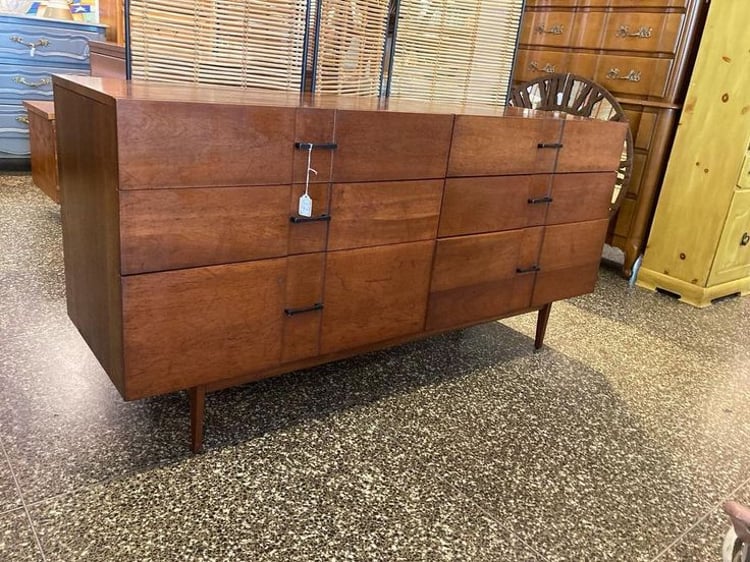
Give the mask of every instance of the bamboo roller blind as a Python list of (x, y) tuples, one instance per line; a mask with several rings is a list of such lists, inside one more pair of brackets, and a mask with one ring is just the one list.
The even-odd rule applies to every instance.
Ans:
[(306, 1), (300, 0), (130, 0), (130, 37), (132, 77), (163, 81), (207, 83), (289, 90), (300, 90), (306, 11)]
[(321, 16), (319, 31), (317, 63), (315, 68), (316, 92), (344, 95), (366, 95), (375, 96), (380, 94), (383, 56), (386, 38), (389, 0), (318, 0), (320, 4)]
[(522, 0), (466, 0), (459, 2), (448, 0), (401, 0), (391, 73), (390, 95), (394, 97), (465, 103), (482, 103), (505, 106), (523, 5)]

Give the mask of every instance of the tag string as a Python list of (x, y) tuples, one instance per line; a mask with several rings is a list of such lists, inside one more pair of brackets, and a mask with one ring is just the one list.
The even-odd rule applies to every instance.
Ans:
[(308, 154), (307, 169), (306, 176), (305, 191), (305, 195), (309, 195), (308, 191), (309, 193), (310, 172), (314, 173), (316, 176), (318, 172), (311, 167), (311, 161), (313, 145), (312, 147), (312, 143), (308, 148)]

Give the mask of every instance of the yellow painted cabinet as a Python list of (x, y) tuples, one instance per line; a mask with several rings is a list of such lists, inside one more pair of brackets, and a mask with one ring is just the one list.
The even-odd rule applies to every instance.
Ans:
[(718, 246), (714, 263), (708, 282), (710, 286), (733, 281), (750, 275), (750, 190), (744, 190), (735, 193)]
[(750, 19), (750, 2), (718, 1), (710, 4), (708, 17), (664, 181), (638, 280), (639, 286), (667, 291), (696, 306), (708, 306), (712, 300), (738, 293), (750, 293), (750, 188), (750, 167), (748, 155), (750, 139), (750, 46), (747, 24)]

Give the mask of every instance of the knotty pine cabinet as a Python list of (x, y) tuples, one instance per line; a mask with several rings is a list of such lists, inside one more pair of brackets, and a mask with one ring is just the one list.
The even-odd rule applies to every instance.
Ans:
[(518, 53), (514, 68), (514, 83), (522, 83), (550, 73), (573, 73), (595, 81), (614, 94), (627, 114), (634, 140), (634, 163), (629, 187), (618, 214), (614, 217), (608, 235), (608, 242), (625, 251), (624, 273), (629, 276), (636, 260), (645, 251), (645, 243), (688, 83), (693, 54), (701, 33), (707, 6), (706, 0), (527, 0), (523, 18)]
[[(515, 109), (470, 108), (373, 99), (300, 96), (229, 88), (165, 84), (70, 76), (55, 78), (68, 313), (126, 400), (186, 389), (190, 393), (194, 451), (201, 447), (204, 392), (518, 313), (540, 310), (539, 347), (552, 301), (593, 291), (608, 221), (608, 205), (626, 125)], [(308, 177), (313, 210), (309, 218), (296, 213)]]

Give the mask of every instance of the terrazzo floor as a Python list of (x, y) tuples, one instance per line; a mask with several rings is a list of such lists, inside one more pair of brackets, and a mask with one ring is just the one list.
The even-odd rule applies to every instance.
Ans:
[(545, 348), (533, 353), (534, 317), (523, 316), (209, 395), (205, 454), (193, 456), (187, 450), (188, 404), (182, 393), (125, 404), (66, 316), (59, 209), (23, 175), (0, 177), (0, 561), (370, 561), (719, 561), (721, 542), (728, 525), (718, 506), (727, 497), (750, 503), (750, 298), (726, 300), (702, 311), (635, 287), (605, 268), (595, 293), (553, 305)]

